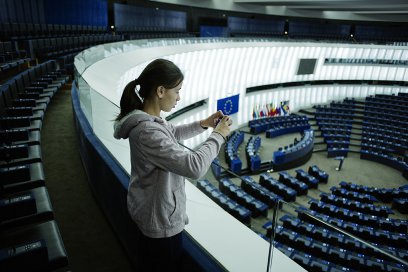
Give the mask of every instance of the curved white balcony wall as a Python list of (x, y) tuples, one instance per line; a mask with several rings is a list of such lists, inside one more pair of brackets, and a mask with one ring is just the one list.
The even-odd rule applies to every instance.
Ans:
[[(128, 142), (115, 140), (112, 136), (112, 121), (117, 113), (122, 90), (127, 83), (137, 77), (147, 63), (157, 58), (165, 58), (173, 61), (184, 71), (185, 77), (180, 99), (176, 111), (196, 102), (207, 98), (208, 103), (173, 119), (172, 123), (179, 124), (199, 120), (216, 111), (217, 99), (240, 93), (239, 112), (233, 115), (235, 128), (244, 125), (251, 119), (253, 106), (272, 102), (276, 104), (284, 100), (290, 100), (291, 111), (349, 97), (364, 97), (370, 94), (407, 92), (407, 87), (394, 86), (328, 85), (276, 89), (246, 94), (247, 87), (279, 83), (310, 80), (387, 80), (408, 81), (408, 66), (363, 64), (324, 64), (325, 58), (408, 60), (408, 47), (368, 45), (309, 43), (287, 43), (266, 41), (218, 40), (185, 40), (181, 39), (146, 42), (142, 45), (130, 42), (124, 42), (95, 47), (85, 51), (76, 57), (75, 64), (82, 77), (78, 80), (80, 92), (81, 105), (94, 129), (95, 133), (126, 170), (130, 171), (129, 151)], [(201, 193), (191, 184), (187, 182), (188, 212), (191, 222), (186, 229), (199, 243), (230, 271), (264, 271), (267, 258), (267, 243), (228, 215)], [(302, 58), (317, 58), (314, 74), (309, 75), (296, 75), (299, 63)], [(209, 131), (184, 143), (191, 147), (199, 145), (208, 135)], [(250, 258), (240, 255), (249, 253)], [(229, 255), (235, 255), (233, 261)]]

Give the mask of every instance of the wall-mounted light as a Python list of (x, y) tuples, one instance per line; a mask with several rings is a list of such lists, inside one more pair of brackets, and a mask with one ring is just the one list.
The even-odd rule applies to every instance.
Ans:
[(112, 25), (109, 27), (113, 30), (116, 28), (114, 27), (116, 26)]
[(284, 31), (284, 34), (287, 35), (288, 35), (288, 31)]

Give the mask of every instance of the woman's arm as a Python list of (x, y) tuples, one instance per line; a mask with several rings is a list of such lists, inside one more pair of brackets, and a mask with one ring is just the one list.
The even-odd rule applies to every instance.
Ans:
[(221, 134), (213, 132), (205, 142), (201, 145), (199, 149), (194, 152), (187, 151), (171, 139), (164, 131), (159, 128), (149, 128), (139, 135), (140, 150), (143, 154), (150, 162), (158, 167), (176, 174), (194, 179), (196, 179), (202, 176), (206, 173), (212, 162), (216, 157), (224, 140)]
[(185, 140), (193, 137), (203, 132), (210, 127), (215, 128), (217, 124), (217, 120), (218, 120), (224, 116), (222, 112), (223, 111), (218, 111), (211, 115), (207, 118), (200, 121), (194, 122), (190, 124), (177, 126), (177, 127), (173, 126), (175, 136), (177, 140)]

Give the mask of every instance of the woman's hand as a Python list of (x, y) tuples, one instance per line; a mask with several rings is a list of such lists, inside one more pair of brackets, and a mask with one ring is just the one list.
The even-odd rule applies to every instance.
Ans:
[(217, 126), (217, 122), (220, 118), (224, 117), (224, 113), (223, 115), (222, 111), (217, 111), (217, 112), (211, 115), (207, 118), (203, 120), (200, 121), (200, 125), (204, 128), (208, 128), (209, 127), (214, 128)]
[(226, 141), (227, 136), (230, 134), (230, 127), (232, 123), (232, 119), (228, 116), (223, 116), (223, 117), (218, 124), (215, 129), (214, 132), (216, 132), (222, 135)]

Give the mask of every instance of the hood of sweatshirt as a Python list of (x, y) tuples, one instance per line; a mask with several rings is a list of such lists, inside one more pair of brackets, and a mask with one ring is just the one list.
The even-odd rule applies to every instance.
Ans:
[(120, 120), (119, 121), (115, 121), (114, 126), (114, 137), (117, 139), (125, 139), (129, 138), (129, 135), (132, 129), (137, 126), (141, 123), (150, 121), (151, 122), (156, 122), (162, 124), (166, 122), (162, 119), (158, 117), (150, 115), (143, 111), (139, 110), (134, 110)]

